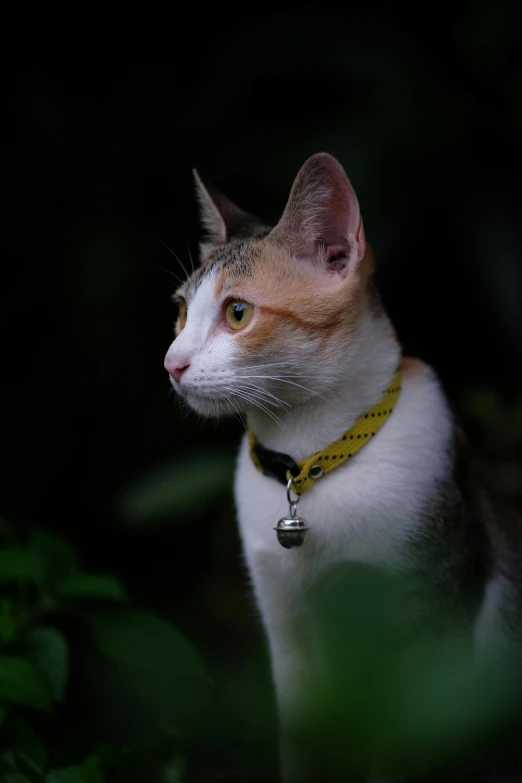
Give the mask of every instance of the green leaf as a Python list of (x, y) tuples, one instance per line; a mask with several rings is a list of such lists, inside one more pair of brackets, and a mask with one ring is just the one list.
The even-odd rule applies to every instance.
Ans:
[(162, 672), (175, 671), (180, 677), (191, 676), (208, 680), (204, 665), (199, 655), (187, 639), (165, 620), (147, 613), (130, 611), (121, 612), (99, 613), (91, 615), (91, 625), (97, 646), (114, 663), (138, 674), (149, 671)]
[(0, 753), (0, 783), (5, 780), (5, 775), (10, 774), (14, 772), (18, 772), (17, 763), (12, 750), (8, 749)]
[(46, 711), (50, 709), (52, 694), (52, 690), (47, 677), (30, 661), (24, 658), (11, 656), (0, 656), (0, 701), (18, 704)]
[(8, 772), (3, 775), (0, 779), (0, 783), (31, 783), (30, 778), (23, 774), (18, 772)]
[(191, 644), (178, 631), (165, 621), (149, 614), (129, 611), (112, 613), (96, 614), (91, 617), (91, 625), (97, 647), (118, 669), (120, 678), (128, 694), (144, 717), (153, 721), (172, 720), (183, 726), (201, 725), (204, 715), (208, 713), (210, 682), (201, 658)]
[(31, 631), (26, 638), (28, 657), (48, 677), (51, 687), (53, 700), (62, 701), (69, 674), (69, 651), (67, 641), (56, 629), (48, 627), (38, 627)]
[(2, 598), (0, 601), (0, 642), (12, 642), (16, 637), (16, 623), (15, 608), (13, 602), (7, 598)]
[(136, 523), (147, 523), (168, 520), (183, 520), (231, 493), (234, 467), (234, 459), (227, 453), (219, 452), (211, 455), (199, 454), (187, 455), (182, 459), (165, 464), (135, 481), (121, 494), (116, 503), (118, 512), (125, 521)]
[(35, 552), (29, 549), (25, 549), (20, 547), (7, 547), (0, 550), (0, 583), (17, 582), (39, 582), (43, 574), (43, 565), (41, 557)]
[(42, 743), (29, 726), (20, 719), (16, 721), (15, 732), (16, 742), (14, 752), (20, 765), (29, 771), (40, 775), (44, 774), (47, 764), (47, 757), (45, 749)]
[(90, 757), (80, 766), (75, 766), (67, 768), (55, 770), (46, 775), (45, 779), (45, 783), (103, 783), (103, 778), (98, 760), (94, 757)]
[(123, 586), (113, 575), (93, 574), (77, 572), (55, 585), (54, 591), (57, 596), (67, 598), (95, 598), (117, 600), (126, 600), (127, 596)]
[(71, 546), (65, 541), (60, 538), (48, 533), (41, 531), (36, 531), (31, 535), (29, 543), (31, 550), (37, 553), (43, 563), (43, 568), (45, 580), (51, 585), (60, 580), (64, 579), (79, 569), (75, 552)]
[(80, 767), (71, 767), (69, 768), (60, 770), (56, 770), (45, 776), (45, 783), (86, 783), (86, 779)]

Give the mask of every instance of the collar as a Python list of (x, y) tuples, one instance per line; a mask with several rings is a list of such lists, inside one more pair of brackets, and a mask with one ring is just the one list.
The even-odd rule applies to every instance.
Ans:
[(292, 489), (298, 496), (310, 488), (314, 482), (355, 455), (369, 440), (374, 437), (393, 411), (401, 390), (401, 374), (398, 370), (379, 402), (357, 420), (353, 427), (347, 431), (337, 440), (304, 460), (297, 462), (287, 454), (267, 449), (258, 442), (250, 427), (247, 429), (250, 445), (250, 454), (255, 467), (260, 471), (286, 485), (292, 476)]

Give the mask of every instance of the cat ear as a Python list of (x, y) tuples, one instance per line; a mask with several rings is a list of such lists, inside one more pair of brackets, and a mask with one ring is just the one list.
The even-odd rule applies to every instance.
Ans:
[(295, 180), (282, 218), (272, 233), (273, 238), (288, 248), (291, 252), (299, 257), (318, 262), (326, 260), (330, 269), (345, 277), (353, 266), (362, 260), (366, 246), (363, 227), (357, 197), (347, 176), (339, 162), (328, 153), (317, 153), (304, 163)]
[(193, 169), (196, 187), (196, 191), (200, 209), (200, 218), (207, 235), (203, 243), (205, 245), (215, 245), (224, 244), (234, 237), (253, 237), (265, 235), (271, 229), (258, 218), (244, 211), (209, 183), (203, 184), (197, 170)]

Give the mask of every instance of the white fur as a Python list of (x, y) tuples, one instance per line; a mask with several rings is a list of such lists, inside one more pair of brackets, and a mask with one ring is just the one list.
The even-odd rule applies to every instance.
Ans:
[[(378, 434), (352, 459), (319, 480), (300, 500), (299, 512), (311, 526), (303, 547), (287, 551), (278, 542), (273, 527), (288, 510), (284, 486), (257, 471), (250, 458), (246, 436), (241, 446), (235, 484), (235, 492), (241, 537), (257, 601), (269, 641), (278, 700), (283, 714), (298, 708), (299, 697), (313, 676), (297, 621), (307, 612), (301, 601), (304, 588), (334, 565), (352, 561), (400, 570), (407, 565), (407, 544), (436, 493), (438, 483), (448, 475), (452, 420), (442, 391), (431, 369), (418, 363), (403, 373), (402, 391), (393, 412)], [(245, 400), (234, 396), (233, 387), (246, 377), (266, 394), (286, 394), (283, 406), (276, 408), (278, 422), (269, 413), (246, 404), (251, 425), (263, 446), (290, 454), (299, 461), (337, 439), (359, 416), (378, 402), (392, 378), (400, 358), (399, 349), (387, 316), (368, 312), (360, 322), (356, 339), (348, 345), (334, 346), (330, 352), (320, 354), (312, 341), (302, 350), (282, 342), (270, 359), (281, 356), (284, 370), (293, 369), (286, 387), (274, 385), (278, 370), (251, 369), (255, 360), (241, 355), (234, 336), (220, 328), (222, 302), (216, 300), (214, 279), (211, 272), (203, 281), (189, 304), (186, 326), (168, 350), (165, 363), (191, 363), (179, 386), (172, 382), (194, 408), (204, 413), (227, 397), (245, 409)], [(255, 328), (255, 318), (247, 328)]]
[(495, 574), (487, 583), (481, 609), (475, 624), (475, 642), (478, 655), (492, 655), (501, 654), (509, 649), (510, 640), (503, 613), (510, 608), (513, 595), (513, 588), (509, 581), (501, 572)]
[[(310, 582), (336, 564), (353, 561), (400, 570), (406, 564), (406, 546), (423, 511), (435, 495), (438, 481), (446, 476), (449, 468), (447, 452), (452, 430), (451, 418), (442, 392), (432, 372), (426, 366), (422, 372), (404, 376), (402, 392), (392, 415), (375, 437), (355, 457), (319, 480), (300, 500), (299, 511), (311, 528), (302, 547), (290, 551), (280, 547), (273, 529), (275, 524), (288, 510), (284, 487), (257, 471), (251, 461), (246, 437), (241, 446), (235, 488), (240, 530), (255, 593), (270, 643), (276, 687), (281, 711), (290, 710), (312, 674), (308, 669), (306, 652), (295, 637), (296, 620), (303, 612), (300, 599)], [(315, 412), (277, 438), (271, 424), (266, 438), (258, 426), (257, 435), (263, 443), (301, 458), (326, 445), (331, 439), (332, 419), (338, 426), (336, 438), (366, 409), (362, 385), (354, 396), (347, 384), (344, 396), (317, 406)], [(377, 389), (366, 388), (368, 400), (376, 398)], [(339, 420), (344, 410), (346, 415), (342, 426)], [(385, 383), (377, 387), (381, 393)], [(288, 418), (300, 416), (293, 412)]]
[[(430, 368), (418, 365), (412, 373), (404, 372), (402, 390), (392, 415), (375, 437), (353, 458), (322, 478), (301, 497), (297, 511), (311, 526), (303, 546), (289, 551), (278, 543), (274, 527), (278, 519), (289, 513), (284, 486), (257, 471), (251, 460), (246, 437), (241, 446), (235, 484), (235, 492), (241, 537), (255, 595), (269, 640), (274, 679), (282, 722), (299, 711), (300, 698), (308, 693), (317, 675), (310, 659), (310, 637), (306, 631), (306, 608), (302, 601), (307, 586), (333, 566), (350, 562), (381, 566), (397, 571), (407, 566), (407, 545), (423, 512), (437, 492), (437, 483), (449, 470), (448, 446), (452, 435), (452, 420), (441, 388)], [(315, 399), (282, 415), (284, 430), (258, 411), (249, 413), (258, 438), (265, 446), (291, 454), (298, 460), (333, 442), (379, 399), (392, 377), (398, 357), (396, 344), (386, 319), (368, 316), (361, 326), (358, 349), (352, 356), (352, 363), (343, 368), (341, 379), (327, 399)], [(282, 739), (283, 779), (287, 782), (300, 779), (300, 763), (307, 763)]]
[[(216, 299), (214, 274), (210, 272), (202, 281), (188, 308), (186, 326), (170, 346), (165, 358), (165, 366), (167, 370), (177, 365), (189, 365), (178, 384), (170, 375), (171, 382), (174, 387), (196, 411), (204, 414), (211, 413), (227, 412), (227, 405), (220, 411), (219, 404), (220, 394), (226, 398), (230, 393), (230, 385), (233, 380), (230, 369), (233, 365), (234, 355), (234, 333), (227, 332), (222, 323), (222, 302)], [(228, 407), (228, 413), (233, 412), (234, 408)]]

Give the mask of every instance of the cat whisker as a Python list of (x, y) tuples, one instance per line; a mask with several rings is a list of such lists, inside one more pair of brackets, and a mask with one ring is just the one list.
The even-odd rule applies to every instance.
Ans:
[[(274, 400), (275, 404), (284, 406), (288, 407), (292, 407), (291, 404), (281, 399), (267, 390), (255, 387), (250, 384), (246, 384), (246, 386), (242, 384), (242, 387), (257, 394)], [(268, 398), (265, 402), (269, 403)]]
[(234, 414), (230, 401), (227, 397), (224, 397), (223, 400), (228, 410), (232, 416), (232, 417), (236, 418), (236, 416)]
[[(303, 371), (297, 367), (294, 362), (283, 362), (281, 363), (276, 363), (256, 364), (250, 365), (245, 369), (249, 371), (253, 370), (257, 370), (266, 369), (272, 367), (275, 369), (281, 369), (284, 367), (289, 367), (294, 373), (284, 373), (289, 377), (293, 377), (293, 374), (303, 376)], [(341, 374), (337, 374), (333, 377), (340, 378)], [(316, 373), (317, 377), (321, 377), (319, 373)], [(306, 375), (310, 374), (308, 369)]]
[[(302, 378), (304, 373), (299, 373), (284, 373), (278, 376), (262, 375), (238, 374), (234, 377), (241, 378), (275, 378), (275, 377), (279, 378), (283, 377), (288, 378)], [(256, 369), (254, 368), (248, 368), (251, 369)]]
[(275, 415), (267, 408), (255, 397), (251, 396), (249, 392), (245, 392), (242, 388), (241, 390), (235, 390), (238, 396), (243, 399), (249, 404), (254, 406), (258, 408), (264, 412), (271, 418), (283, 429), (287, 429), (286, 425), (284, 425), (280, 418)]
[(300, 388), (315, 396), (319, 397), (326, 400), (324, 396), (303, 385), (287, 379), (283, 377), (279, 376), (261, 376), (251, 375), (249, 376), (239, 376), (242, 378), (265, 379), (277, 381), (284, 383), (290, 384)]
[[(228, 377), (229, 383), (220, 383), (211, 387), (218, 392), (223, 391), (231, 394), (242, 389), (262, 399), (269, 405), (292, 407), (291, 403), (287, 402), (266, 389), (260, 388), (248, 383), (246, 384), (241, 384), (238, 386), (236, 377), (232, 378)], [(200, 390), (204, 390), (204, 387), (199, 386)], [(242, 379), (241, 375), (238, 379)]]
[(278, 368), (287, 367), (297, 370), (295, 362), (272, 362), (260, 364), (256, 364), (250, 365), (248, 369), (260, 369), (270, 367)]
[(247, 428), (246, 423), (239, 408), (238, 408), (233, 400), (227, 397), (226, 396), (226, 401), (236, 412), (236, 414), (232, 413), (233, 416), (238, 420), (242, 427), (246, 430)]
[(193, 274), (195, 270), (195, 268), (193, 260), (188, 242), (185, 238), (184, 240), (185, 244), (187, 248), (187, 250), (189, 257), (191, 265), (192, 271)]
[(160, 269), (170, 275), (174, 277), (179, 283), (183, 283), (182, 279), (177, 275), (170, 270), (169, 270), (164, 267), (153, 262), (152, 261), (152, 265)]
[(179, 257), (169, 246), (158, 237), (154, 238), (161, 244), (173, 255), (180, 265), (184, 272), (187, 280), (189, 277), (188, 271)]
[[(298, 370), (290, 363), (275, 364), (270, 363), (265, 365), (251, 365), (246, 369), (249, 371), (256, 371), (263, 370), (268, 373), (270, 367), (276, 370), (286, 366), (293, 368), (294, 372), (286, 372), (276, 377), (279, 378), (303, 378), (303, 372)], [(307, 371), (306, 376), (320, 380), (323, 376), (319, 373), (311, 373)], [(342, 376), (339, 373), (334, 375), (329, 375), (329, 380), (340, 380)], [(249, 376), (238, 373), (236, 377), (249, 377)], [(268, 379), (276, 376), (266, 376)], [(264, 376), (255, 376), (258, 377), (266, 377)]]

